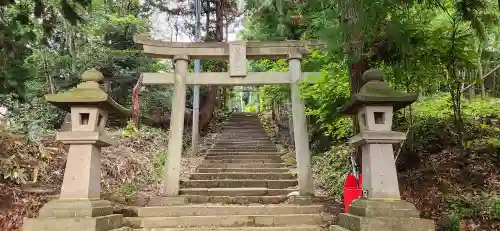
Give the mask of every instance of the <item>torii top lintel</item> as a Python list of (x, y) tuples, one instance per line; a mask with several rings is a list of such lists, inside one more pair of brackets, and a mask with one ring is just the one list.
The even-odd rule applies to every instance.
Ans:
[[(171, 59), (177, 55), (187, 55), (191, 59), (207, 59), (212, 60), (229, 59), (230, 53), (230, 43), (222, 42), (201, 42), (197, 43), (185, 42), (166, 42), (164, 41), (151, 39), (148, 35), (139, 35), (134, 38), (135, 42), (143, 45), (144, 52), (149, 55), (158, 58)], [(243, 41), (246, 45), (246, 59), (277, 58), (285, 58), (290, 54), (298, 52), (303, 55), (308, 54), (310, 49), (321, 49), (326, 47), (326, 44), (316, 40), (293, 40), (289, 41)]]

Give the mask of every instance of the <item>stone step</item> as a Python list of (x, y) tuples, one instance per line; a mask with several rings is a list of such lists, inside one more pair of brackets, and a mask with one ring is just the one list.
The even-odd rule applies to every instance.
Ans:
[(293, 179), (295, 176), (295, 174), (289, 173), (244, 173), (246, 172), (240, 173), (233, 173), (228, 172), (224, 173), (193, 173), (190, 178), (193, 180), (204, 180), (227, 179), (244, 179), (267, 180), (274, 180), (289, 179)]
[(185, 228), (165, 228), (143, 229), (133, 229), (133, 231), (325, 231), (328, 230), (320, 226), (308, 225), (298, 225), (294, 226), (270, 227), (207, 227)]
[(240, 149), (212, 149), (208, 150), (207, 154), (217, 154), (226, 155), (234, 153), (240, 153), (244, 152), (251, 153), (250, 155), (263, 155), (276, 154), (281, 155), (281, 151), (280, 153), (276, 148), (272, 149), (259, 149), (247, 148), (244, 148)]
[(246, 129), (238, 128), (240, 129), (228, 130), (223, 130), (219, 135), (219, 137), (228, 136), (237, 136), (242, 138), (255, 137), (269, 137), (269, 133), (268, 135), (267, 132), (262, 129), (256, 130), (258, 129)]
[(222, 134), (230, 133), (241, 134), (247, 133), (248, 134), (252, 134), (250, 133), (257, 134), (267, 134), (264, 128), (263, 127), (251, 126), (238, 126), (234, 127), (226, 127), (222, 128), (221, 133)]
[(279, 152), (276, 146), (266, 146), (268, 147), (262, 146), (258, 146), (260, 147), (254, 146), (241, 147), (235, 146), (217, 145), (208, 150), (210, 154), (211, 153), (217, 153), (226, 154), (229, 152), (257, 152), (251, 154), (255, 154), (257, 153), (261, 155), (262, 155), (262, 152), (268, 152), (273, 154), (277, 154)]
[(227, 172), (264, 172), (268, 173), (275, 172), (287, 172), (290, 170), (287, 168), (255, 168), (251, 169), (247, 168), (199, 168), (198, 167), (197, 172), (204, 173), (208, 173)]
[(288, 198), (286, 195), (268, 196), (217, 196), (195, 195), (185, 195), (189, 202), (194, 204), (199, 203), (209, 203), (232, 204), (238, 204), (242, 205), (255, 204), (276, 204), (285, 203)]
[(260, 125), (260, 121), (261, 121), (259, 117), (232, 117), (228, 119), (226, 123), (231, 123), (232, 121), (237, 122), (255, 123), (259, 123)]
[(138, 207), (138, 217), (168, 217), (191, 216), (207, 216), (240, 215), (271, 215), (294, 214), (318, 214), (323, 212), (323, 206), (319, 205), (313, 205), (303, 206), (288, 204), (281, 205), (191, 205), (173, 206), (151, 207)]
[(226, 168), (224, 169), (233, 168), (250, 168), (248, 169), (255, 168), (282, 168), (286, 167), (286, 164), (282, 163), (203, 163), (198, 167), (201, 168)]
[(181, 187), (184, 188), (260, 188), (281, 189), (285, 188), (294, 187), (298, 185), (298, 181), (294, 179), (286, 180), (242, 180), (218, 179), (220, 180), (191, 180), (181, 181)]
[(194, 195), (217, 196), (270, 196), (285, 195), (298, 190), (294, 188), (280, 189), (256, 188), (180, 188), (180, 195)]
[(251, 133), (256, 132), (258, 133), (265, 134), (265, 130), (261, 127), (255, 126), (233, 126), (231, 127), (225, 127), (222, 129), (222, 133), (226, 133), (230, 132), (239, 134), (242, 133), (246, 133), (244, 132)]
[(264, 139), (264, 138), (268, 140), (269, 140), (269, 135), (268, 133), (264, 131), (260, 132), (253, 132), (253, 133), (250, 131), (241, 132), (227, 131), (223, 131), (217, 135), (217, 137), (218, 139), (227, 137), (228, 138), (237, 138), (250, 140), (252, 140), (248, 138), (250, 137)]
[(256, 142), (272, 142), (272, 140), (266, 135), (251, 135), (245, 134), (231, 135), (221, 134), (216, 141), (228, 141), (247, 142), (251, 141)]
[(219, 138), (239, 138), (245, 140), (252, 140), (252, 138), (259, 138), (263, 139), (264, 138), (268, 140), (269, 140), (269, 138), (268, 134), (264, 132), (263, 132), (248, 131), (239, 133), (233, 132), (224, 132), (220, 133)]
[(248, 126), (240, 125), (242, 126), (236, 125), (238, 126), (226, 127), (222, 128), (221, 133), (246, 133), (244, 132), (251, 133), (257, 133), (264, 134), (266, 133), (264, 128), (259, 126), (254, 125)]
[(265, 159), (227, 159), (223, 160), (203, 160), (202, 164), (206, 164), (223, 163), (262, 163), (260, 164), (269, 163), (282, 163), (282, 161), (281, 160)]
[(272, 163), (279, 163), (283, 162), (283, 160), (280, 156), (268, 157), (257, 156), (253, 157), (251, 156), (225, 155), (214, 155), (212, 156), (207, 156), (206, 155), (205, 160), (216, 161), (220, 161), (239, 160), (265, 160), (272, 161)]
[(230, 141), (228, 142), (218, 142), (214, 145), (219, 146), (227, 147), (225, 146), (242, 147), (262, 147), (260, 146), (267, 147), (275, 147), (276, 145), (276, 144), (270, 141), (249, 142), (247, 141), (240, 142), (234, 141)]
[(277, 146), (273, 144), (265, 145), (231, 145), (225, 144), (223, 145), (217, 144), (210, 149), (236, 149), (234, 150), (247, 149), (255, 150), (270, 149), (276, 151), (277, 151)]
[(304, 225), (320, 225), (329, 219), (325, 219), (323, 214), (287, 214), (283, 215), (237, 215), (215, 216), (193, 216), (171, 217), (128, 217), (124, 218), (124, 225), (134, 228), (153, 228), (170, 227), (174, 228), (185, 227), (208, 227), (212, 226), (223, 227), (234, 227), (257, 226), (262, 227)]
[(248, 129), (262, 130), (264, 130), (262, 125), (259, 121), (259, 123), (255, 122), (250, 122), (240, 121), (242, 122), (236, 121), (236, 122), (232, 122), (225, 124), (224, 125), (222, 128), (223, 131), (227, 129), (228, 130)]
[(118, 228), (109, 230), (110, 231), (133, 231), (135, 230), (129, 227), (122, 227)]
[(263, 130), (262, 124), (254, 122), (237, 122), (233, 123), (226, 123), (222, 130), (231, 129), (237, 130), (242, 128), (251, 129), (258, 129)]
[(269, 140), (263, 141), (254, 141), (251, 140), (247, 141), (219, 141), (215, 144), (218, 145), (258, 145), (256, 146), (265, 145), (274, 145), (276, 144)]
[(210, 149), (207, 153), (207, 157), (209, 155), (280, 155), (284, 154), (284, 153), (273, 151), (275, 152), (261, 152), (247, 151), (243, 151), (225, 152), (220, 152), (222, 153), (216, 152), (211, 152)]
[(250, 119), (252, 120), (244, 119), (240, 119), (238, 118), (234, 120), (231, 119), (224, 123), (224, 126), (228, 126), (229, 125), (233, 126), (237, 126), (241, 124), (257, 126), (262, 126), (260, 119)]
[(263, 127), (255, 125), (237, 125), (229, 127), (227, 126), (223, 127), (221, 132), (224, 133), (232, 132), (237, 133), (243, 133), (247, 132), (250, 133), (254, 132), (265, 133), (265, 129)]
[(258, 154), (254, 155), (242, 155), (222, 154), (207, 154), (205, 158), (205, 159), (210, 160), (214, 160), (233, 159), (267, 159), (278, 160), (282, 160), (280, 156), (281, 155), (274, 154), (276, 155), (262, 155)]
[(249, 140), (248, 137), (261, 138), (267, 138), (269, 141), (269, 135), (267, 132), (263, 131), (246, 131), (242, 132), (230, 131), (223, 131), (217, 135), (217, 138), (222, 138), (227, 137), (234, 138), (232, 137), (239, 138), (243, 138), (241, 139), (247, 138), (248, 141)]
[(252, 148), (248, 147), (246, 148), (214, 148), (216, 147), (209, 149), (209, 152), (225, 153), (230, 152), (278, 152), (278, 150), (276, 147), (270, 148)]
[(267, 137), (255, 137), (249, 138), (238, 136), (219, 136), (216, 141), (219, 142), (245, 142), (249, 141), (260, 142), (269, 142), (267, 141), (273, 142)]
[(217, 147), (221, 147), (226, 148), (224, 147), (233, 148), (239, 148), (243, 147), (246, 148), (263, 147), (272, 148), (276, 148), (276, 144), (272, 143), (264, 144), (265, 143), (253, 144), (228, 144), (230, 143), (222, 144), (216, 143), (214, 148)]
[(254, 122), (233, 122), (235, 123), (230, 123), (224, 124), (223, 130), (230, 129), (237, 130), (242, 128), (249, 129), (257, 129), (264, 130), (262, 124), (258, 124)]

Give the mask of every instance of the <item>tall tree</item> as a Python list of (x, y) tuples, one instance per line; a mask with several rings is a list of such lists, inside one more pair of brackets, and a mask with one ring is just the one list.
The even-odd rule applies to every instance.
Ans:
[[(202, 35), (202, 41), (215, 41), (220, 42), (224, 41), (224, 30), (227, 24), (232, 24), (238, 17), (242, 13), (238, 11), (236, 0), (202, 0), (202, 7), (201, 15)], [(182, 22), (179, 26), (179, 30), (185, 34), (190, 38), (194, 38), (195, 32), (195, 10), (193, 2), (185, 0), (177, 1), (146, 0), (146, 4), (151, 12), (157, 11), (166, 13), (168, 18), (175, 17), (182, 18)], [(218, 94), (219, 90), (218, 86), (202, 86), (200, 98), (201, 98), (200, 117), (200, 129), (205, 129), (208, 124), (212, 121), (214, 112), (218, 105)], [(203, 71), (214, 71), (218, 72), (227, 70), (227, 63), (216, 61), (202, 61)]]

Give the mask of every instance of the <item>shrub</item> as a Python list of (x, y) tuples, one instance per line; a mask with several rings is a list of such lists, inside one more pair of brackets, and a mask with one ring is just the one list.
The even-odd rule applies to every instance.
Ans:
[(256, 112), (257, 110), (256, 106), (254, 105), (246, 105), (244, 111), (247, 112)]
[(313, 164), (313, 169), (317, 178), (315, 179), (317, 184), (322, 188), (327, 191), (329, 195), (330, 195), (336, 199), (341, 200), (342, 199), (343, 191), (342, 191), (344, 182), (347, 175), (350, 169), (348, 164), (349, 158), (349, 154), (353, 149), (346, 145), (342, 146), (335, 146), (329, 151), (317, 156), (314, 156), (312, 160)]
[[(457, 138), (450, 98), (447, 94), (441, 94), (416, 102), (413, 106), (411, 131), (405, 145), (406, 152), (423, 152), (436, 153), (448, 147), (457, 145)], [(470, 144), (477, 143), (477, 139), (483, 139), (488, 138), (490, 143), (495, 141), (490, 138), (498, 134), (488, 119), (500, 117), (500, 100), (493, 98), (484, 98), (471, 101), (464, 100), (462, 103), (462, 109), (465, 134), (464, 135), (465, 142)], [(401, 131), (407, 130), (410, 125), (409, 119), (408, 115), (398, 114), (399, 118), (396, 118), (395, 129)]]

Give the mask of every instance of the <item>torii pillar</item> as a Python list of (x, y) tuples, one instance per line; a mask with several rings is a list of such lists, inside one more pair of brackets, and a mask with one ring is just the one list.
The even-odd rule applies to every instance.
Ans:
[(187, 55), (178, 55), (173, 58), (175, 65), (175, 75), (174, 90), (172, 102), (171, 119), (168, 146), (168, 157), (166, 163), (163, 182), (163, 186), (161, 192), (162, 196), (167, 197), (178, 197), (180, 184), (179, 178), (181, 163), (182, 146), (183, 140), (184, 121), (186, 97), (186, 76), (188, 69), (188, 64), (189, 60)]
[(295, 148), (298, 172), (299, 196), (314, 196), (314, 189), (312, 173), (311, 158), (311, 153), (309, 147), (309, 142), (304, 103), (300, 96), (300, 89), (298, 84), (302, 76), (301, 63), (302, 54), (297, 51), (290, 53), (288, 59), (290, 76), (292, 81), (290, 85), (291, 92), (292, 113), (295, 137), (294, 135)]

